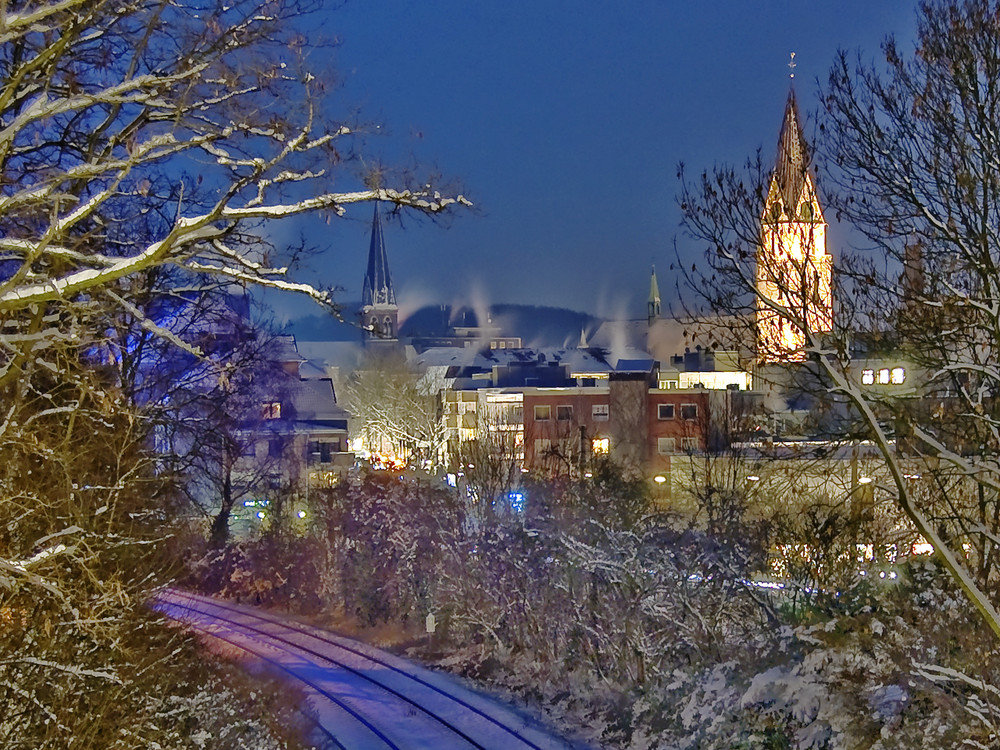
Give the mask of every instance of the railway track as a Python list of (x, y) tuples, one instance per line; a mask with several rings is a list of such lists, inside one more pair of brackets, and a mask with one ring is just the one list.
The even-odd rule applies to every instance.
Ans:
[(176, 589), (165, 589), (154, 598), (152, 607), (200, 632), (236, 647), (304, 686), (322, 739), (330, 746), (350, 750), (409, 750), (465, 748), (484, 750), (570, 750), (571, 744), (552, 735), (534, 721), (496, 701), (460, 685), (450, 677), (430, 671), (368, 645), (256, 609)]

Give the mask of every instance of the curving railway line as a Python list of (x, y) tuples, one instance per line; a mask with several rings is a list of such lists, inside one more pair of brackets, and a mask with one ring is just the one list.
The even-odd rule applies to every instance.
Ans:
[(318, 736), (327, 746), (347, 750), (435, 750), (471, 748), (482, 750), (570, 750), (574, 745), (551, 734), (533, 720), (500, 703), (463, 686), (446, 675), (432, 672), (371, 646), (259, 610), (176, 589), (165, 589), (151, 602), (154, 608), (196, 631), (234, 646), (303, 686), (316, 721)]

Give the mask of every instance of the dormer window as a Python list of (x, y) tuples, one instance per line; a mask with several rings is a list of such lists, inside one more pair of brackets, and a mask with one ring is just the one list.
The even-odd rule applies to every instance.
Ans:
[(265, 420), (276, 420), (281, 418), (281, 405), (280, 401), (272, 401), (270, 402), (264, 402), (262, 409), (262, 418)]

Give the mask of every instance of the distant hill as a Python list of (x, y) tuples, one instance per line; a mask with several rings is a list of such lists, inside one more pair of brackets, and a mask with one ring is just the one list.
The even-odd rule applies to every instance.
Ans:
[[(521, 337), (524, 346), (547, 347), (575, 346), (579, 343), (581, 331), (585, 331), (589, 338), (604, 321), (589, 314), (561, 308), (512, 304), (500, 304), (489, 307), (490, 322), (500, 329), (500, 335)], [(450, 305), (431, 305), (420, 308), (404, 320), (400, 327), (400, 335), (405, 338), (416, 337), (443, 337), (448, 335), (454, 326), (478, 326), (477, 316), (473, 308), (461, 307), (454, 311)], [(282, 332), (295, 335), (298, 341), (362, 341), (363, 333), (348, 312), (360, 308), (358, 303), (344, 303), (343, 308), (348, 322), (340, 322), (331, 315), (314, 314), (291, 319), (284, 326)]]
[(282, 333), (294, 335), (298, 341), (355, 341), (359, 342), (363, 340), (363, 332), (359, 329), (356, 311), (361, 307), (359, 302), (342, 304), (343, 314), (346, 322), (338, 321), (332, 314), (313, 314), (295, 318), (288, 320), (283, 327)]
[[(489, 307), (490, 324), (500, 329), (500, 336), (519, 336), (525, 346), (549, 346), (558, 347), (578, 344), (582, 330), (589, 336), (602, 324), (602, 320), (588, 314), (563, 308), (512, 304), (497, 304)], [(454, 310), (447, 305), (421, 307), (400, 325), (400, 334), (404, 337), (431, 337), (446, 336), (453, 326), (473, 327), (479, 324), (476, 313), (472, 308), (464, 307)]]

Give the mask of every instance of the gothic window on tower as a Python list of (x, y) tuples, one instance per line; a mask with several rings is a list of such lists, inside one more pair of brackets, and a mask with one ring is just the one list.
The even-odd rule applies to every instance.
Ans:
[(384, 336), (392, 336), (392, 323), (390, 317), (386, 316), (384, 319)]

